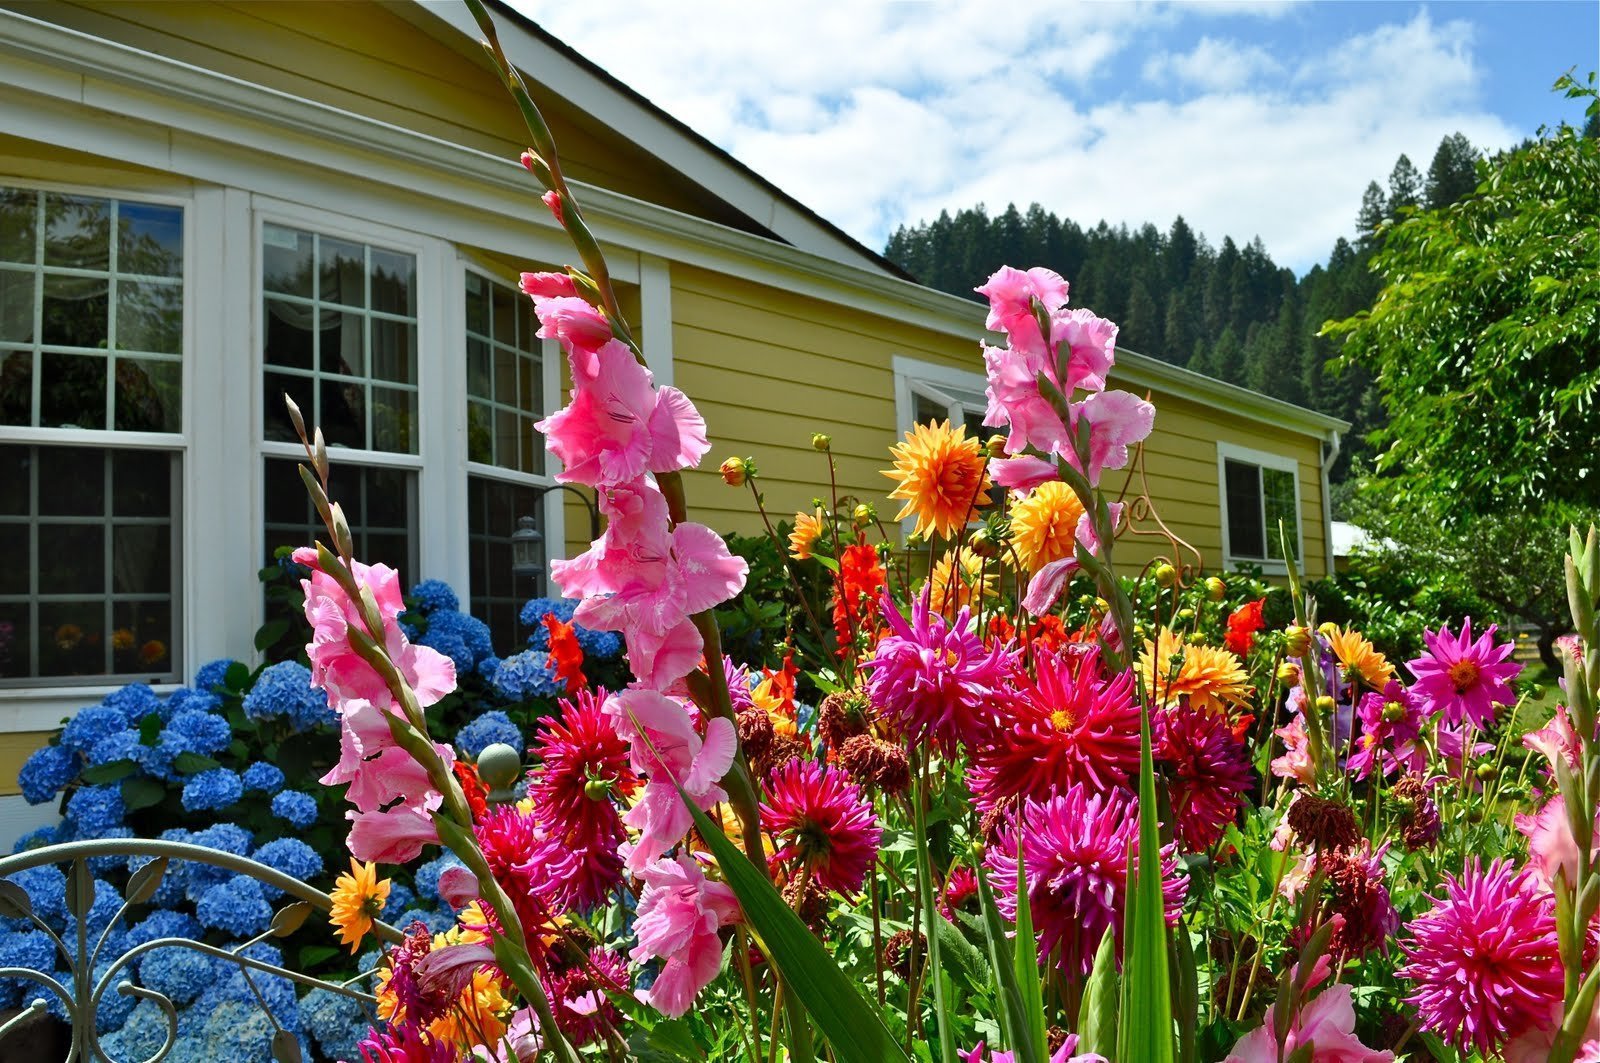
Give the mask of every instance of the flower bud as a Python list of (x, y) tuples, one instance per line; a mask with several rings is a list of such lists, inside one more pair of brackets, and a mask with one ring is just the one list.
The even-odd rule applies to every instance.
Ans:
[(1319, 625), (1317, 630), (1322, 635), (1330, 638), (1337, 634), (1339, 628), (1333, 622), (1329, 621)]
[(1185, 622), (1192, 620), (1195, 616), (1194, 609), (1185, 607), (1177, 611), (1176, 619), (1180, 621)]
[(820, 452), (826, 452), (830, 450), (831, 446), (831, 436), (823, 433), (814, 433), (811, 438), (811, 446), (816, 450)]
[(974, 530), (968, 538), (968, 548), (977, 556), (983, 558), (992, 558), (998, 555), (998, 547), (988, 529), (981, 527)]
[(1212, 576), (1205, 579), (1205, 587), (1208, 598), (1214, 602), (1221, 602), (1226, 592), (1226, 584), (1220, 577)]
[(1406, 707), (1398, 701), (1389, 701), (1384, 704), (1382, 711), (1382, 721), (1390, 723), (1395, 723), (1404, 719), (1406, 714)]
[(1007, 437), (997, 434), (989, 438), (985, 444), (985, 449), (989, 456), (996, 459), (1004, 457), (1006, 452)]
[(1279, 665), (1276, 674), (1278, 681), (1286, 687), (1298, 686), (1302, 678), (1299, 666), (1291, 662), (1286, 661)]
[(523, 272), (520, 277), (520, 288), (527, 296), (539, 298), (577, 297), (579, 293), (571, 276), (565, 273), (551, 272)]
[(1322, 714), (1327, 714), (1332, 712), (1335, 707), (1335, 701), (1330, 695), (1320, 695), (1315, 702), (1315, 706), (1318, 712)]
[(1158, 586), (1165, 588), (1172, 586), (1176, 579), (1177, 573), (1175, 569), (1171, 564), (1164, 562), (1155, 567), (1152, 574)]
[(1494, 779), (1498, 773), (1498, 769), (1494, 763), (1486, 762), (1478, 765), (1475, 771), (1476, 777), (1481, 781), (1486, 782)]
[(1205, 637), (1200, 631), (1191, 631), (1186, 636), (1186, 641), (1191, 645), (1199, 646), (1205, 642)]
[(590, 778), (584, 784), (583, 790), (585, 797), (593, 801), (603, 802), (608, 800), (611, 792), (611, 782), (605, 779), (597, 778)]
[(727, 459), (722, 463), (719, 470), (723, 479), (729, 486), (738, 487), (744, 486), (747, 481), (747, 466), (745, 460), (736, 456)]
[(859, 503), (854, 508), (852, 515), (855, 523), (862, 525), (870, 524), (874, 521), (876, 516), (874, 508), (870, 504), (864, 503)]
[(1285, 652), (1292, 657), (1302, 657), (1308, 652), (1310, 645), (1310, 631), (1296, 624), (1288, 626), (1284, 631), (1285, 641)]
[(563, 204), (562, 199), (555, 190), (545, 192), (541, 198), (551, 212), (558, 224), (565, 228)]

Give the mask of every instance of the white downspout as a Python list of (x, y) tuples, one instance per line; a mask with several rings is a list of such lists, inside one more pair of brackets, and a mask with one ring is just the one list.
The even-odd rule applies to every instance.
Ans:
[(1331, 529), (1332, 521), (1332, 511), (1329, 480), (1329, 468), (1337, 459), (1341, 451), (1342, 438), (1338, 430), (1330, 430), (1327, 448), (1321, 466), (1321, 480), (1324, 539), (1326, 558), (1326, 575), (1331, 578), (1335, 572), (1335, 556)]

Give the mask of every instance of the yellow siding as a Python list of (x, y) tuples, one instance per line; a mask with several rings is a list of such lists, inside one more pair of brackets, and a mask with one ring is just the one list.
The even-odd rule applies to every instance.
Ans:
[[(688, 502), (694, 518), (720, 529), (752, 534), (761, 529), (748, 492), (725, 487), (714, 470), (727, 455), (754, 456), (773, 518), (787, 517), (827, 489), (827, 463), (808, 443), (814, 431), (831, 434), (841, 493), (874, 503), (886, 521), (898, 508), (885, 497), (890, 483), (883, 475), (896, 427), (892, 358), (897, 355), (982, 373), (977, 336), (961, 339), (712, 272), (673, 265), (674, 377), (706, 417), (714, 447), (702, 470), (687, 477)], [(1126, 484), (1130, 499), (1146, 489), (1169, 529), (1200, 552), (1208, 569), (1222, 563), (1216, 441), (1294, 457), (1300, 465), (1302, 551), (1309, 574), (1322, 575), (1325, 561), (1318, 440), (1170, 395), (1154, 393), (1157, 423), (1145, 451), (1143, 489), (1136, 477)], [(1141, 564), (1168, 547), (1160, 537), (1128, 536), (1118, 549), (1126, 564)], [(1128, 473), (1109, 473), (1105, 485), (1121, 491)], [(1145, 521), (1140, 530), (1157, 531), (1153, 521)]]
[(47, 743), (52, 732), (11, 732), (0, 734), (0, 796), (12, 796), (21, 793), (17, 779), (20, 768), (31, 753)]

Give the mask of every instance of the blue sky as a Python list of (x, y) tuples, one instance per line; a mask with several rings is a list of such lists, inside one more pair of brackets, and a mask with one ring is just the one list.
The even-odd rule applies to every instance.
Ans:
[(1402, 151), (1424, 172), (1441, 137), (1461, 130), (1480, 148), (1502, 148), (1559, 119), (1582, 122), (1582, 109), (1548, 91), (1562, 70), (1595, 70), (1600, 46), (1600, 4), (1587, 0), (1454, 3), (1294, 2), (1290, 0), (1110, 3), (1013, 0), (1002, 8), (975, 2), (757, 4), (704, 0), (690, 8), (678, 1), (632, 3), (513, 1), (552, 32), (800, 200), (875, 249), (894, 227), (981, 202), (992, 211), (1036, 201), (1083, 224), (1153, 222), (1164, 229), (1179, 212), (1214, 243), (1260, 235), (1277, 262), (1302, 271), (1324, 258), (1337, 236), (1348, 235), (1366, 182), (1384, 179)]

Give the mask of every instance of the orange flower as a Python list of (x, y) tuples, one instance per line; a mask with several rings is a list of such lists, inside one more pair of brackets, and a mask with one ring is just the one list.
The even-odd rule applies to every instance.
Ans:
[(1328, 624), (1322, 630), (1333, 653), (1340, 663), (1346, 681), (1359, 681), (1372, 690), (1381, 692), (1395, 673), (1393, 666), (1358, 631)]
[(995, 586), (996, 574), (984, 572), (985, 563), (983, 558), (963, 547), (947, 552), (934, 566), (927, 582), (930, 592), (929, 610), (951, 619), (960, 608), (973, 606), (979, 599), (996, 597), (997, 592)]
[(809, 560), (812, 556), (812, 548), (824, 529), (823, 511), (820, 507), (815, 510), (815, 515), (799, 512), (795, 514), (794, 527), (789, 536), (791, 558), (798, 560)]
[(1036, 572), (1049, 562), (1074, 556), (1078, 524), (1084, 510), (1076, 495), (1065, 482), (1051, 481), (1039, 485), (1026, 495), (1011, 501), (1011, 535), (1017, 561), (1029, 572)]
[(574, 695), (589, 684), (582, 670), (584, 655), (579, 643), (572, 623), (560, 621), (554, 614), (547, 614), (542, 620), (549, 634), (549, 658), (555, 669), (555, 678), (565, 684), (568, 696)]
[(891, 448), (896, 467), (882, 473), (898, 483), (888, 496), (906, 503), (895, 519), (916, 518), (913, 534), (927, 538), (936, 534), (951, 538), (961, 531), (979, 508), (990, 503), (986, 462), (978, 440), (966, 438), (964, 424), (952, 428), (948, 421), (938, 424), (916, 425), (906, 433), (905, 441)]
[(167, 657), (167, 648), (161, 640), (149, 640), (142, 645), (139, 652), (139, 658), (141, 663), (148, 666), (154, 665)]
[(488, 808), (486, 799), (487, 791), (479, 776), (475, 765), (465, 760), (457, 759), (452, 762), (452, 770), (460, 783), (474, 823), (479, 822), (487, 815)]
[(786, 654), (783, 665), (779, 670), (763, 669), (764, 678), (750, 690), (752, 702), (771, 717), (776, 733), (792, 735), (797, 731), (796, 717), (797, 711), (795, 702), (796, 682), (799, 671), (794, 663), (792, 654)]
[(843, 548), (836, 580), (836, 593), (833, 610), (833, 620), (837, 637), (842, 649), (850, 644), (853, 635), (861, 631), (865, 617), (873, 615), (878, 597), (886, 583), (886, 574), (880, 562), (876, 547), (866, 543), (857, 543)]
[(351, 874), (340, 874), (330, 895), (333, 902), (329, 915), (329, 921), (340, 929), (340, 943), (350, 945), (352, 955), (358, 951), (360, 943), (372, 928), (374, 920), (380, 915), (387, 900), (391, 884), (389, 879), (376, 879), (376, 863), (363, 864), (351, 857)]
[(118, 628), (112, 634), (112, 644), (114, 651), (125, 652), (134, 649), (135, 636), (132, 631), (126, 628)]
[[(1226, 650), (1209, 646), (1189, 644), (1169, 628), (1161, 628), (1156, 642), (1147, 641), (1138, 663), (1147, 690), (1158, 705), (1170, 707), (1186, 696), (1191, 709), (1221, 712), (1245, 707), (1252, 692), (1247, 675), (1237, 657)], [(1176, 655), (1181, 658), (1174, 672), (1173, 659)]]

